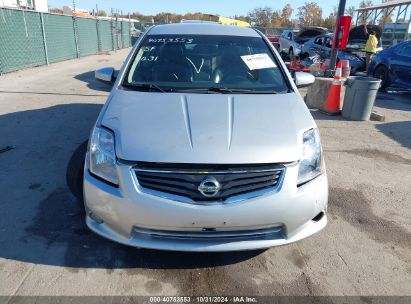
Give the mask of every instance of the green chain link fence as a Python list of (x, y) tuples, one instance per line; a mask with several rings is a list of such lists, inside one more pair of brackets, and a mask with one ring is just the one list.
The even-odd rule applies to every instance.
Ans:
[(114, 22), (113, 20), (112, 25), (112, 26), (114, 38), (115, 49), (119, 49), (122, 48), (122, 41), (121, 26), (121, 22)]
[(52, 14), (5, 8), (0, 8), (0, 74), (22, 69), (99, 53), (129, 47), (131, 47), (130, 22), (113, 18), (107, 19), (82, 18), (65, 15)]
[(99, 31), (100, 51), (108, 51), (113, 50), (113, 43), (112, 32), (111, 27), (112, 29), (111, 21), (107, 20), (99, 20), (98, 24), (99, 30)]
[(46, 64), (46, 59), (44, 55), (45, 51), (43, 40), (42, 29), (39, 14), (27, 11), (9, 10), (2, 9), (0, 13), (0, 71), (3, 72), (11, 71), (19, 68), (19, 66), (24, 67), (29, 67)]
[(80, 18), (76, 18), (75, 22), (77, 23), (78, 35), (78, 41), (80, 56), (85, 56), (95, 54), (99, 51), (98, 47), (97, 22), (95, 19)]
[(49, 63), (70, 59), (76, 58), (76, 49), (75, 34), (73, 28), (73, 18), (70, 16), (47, 14), (44, 14), (43, 16), (47, 49)]
[(131, 40), (128, 36), (130, 32), (130, 23), (128, 22), (122, 21), (121, 24), (122, 42), (122, 47), (125, 48), (130, 47), (131, 45)]

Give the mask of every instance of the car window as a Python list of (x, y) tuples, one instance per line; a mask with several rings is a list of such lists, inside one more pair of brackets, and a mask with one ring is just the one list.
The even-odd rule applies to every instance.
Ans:
[(324, 37), (319, 37), (314, 40), (314, 44), (322, 46), (323, 45), (323, 41)]
[(325, 47), (328, 48), (332, 48), (333, 40), (332, 38), (328, 37), (327, 37), (325, 41)]
[(288, 86), (277, 60), (262, 37), (219, 36), (209, 35), (147, 35), (132, 60), (123, 83), (126, 86), (132, 86), (153, 85), (165, 90), (175, 91), (193, 89), (202, 89), (214, 87), (221, 87), (227, 89), (243, 89), (259, 91), (263, 90), (280, 92), (288, 91)]
[(289, 32), (288, 35), (288, 39), (291, 40), (292, 40), (292, 32)]

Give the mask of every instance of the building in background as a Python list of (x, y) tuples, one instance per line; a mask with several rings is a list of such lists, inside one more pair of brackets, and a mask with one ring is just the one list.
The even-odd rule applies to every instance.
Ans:
[(386, 47), (391, 45), (395, 45), (405, 40), (411, 39), (411, 23), (405, 22), (398, 22), (396, 23), (386, 23), (383, 28), (382, 33), (382, 41), (383, 47)]
[(78, 17), (93, 18), (93, 17), (90, 11), (82, 9), (80, 9), (76, 7), (75, 10), (70, 6), (63, 6), (62, 11), (63, 9), (63, 14), (70, 15), (74, 15)]
[(47, 0), (0, 0), (0, 7), (12, 8), (23, 9), (32, 10), (42, 12), (48, 12), (48, 4)]

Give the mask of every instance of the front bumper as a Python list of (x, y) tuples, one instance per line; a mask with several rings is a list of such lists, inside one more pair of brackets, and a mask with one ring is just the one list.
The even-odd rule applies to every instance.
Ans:
[(168, 198), (166, 194), (162, 197), (143, 192), (136, 180), (132, 178), (130, 165), (119, 164), (117, 168), (121, 187), (115, 188), (97, 179), (90, 174), (86, 165), (84, 176), (84, 193), (87, 216), (86, 222), (89, 228), (101, 236), (126, 245), (144, 248), (181, 251), (230, 251), (259, 249), (288, 244), (305, 238), (323, 229), (327, 222), (326, 213), (328, 198), (328, 185), (326, 173), (300, 187), (296, 187), (298, 169), (297, 165), (287, 167), (280, 191), (227, 204), (196, 205)]

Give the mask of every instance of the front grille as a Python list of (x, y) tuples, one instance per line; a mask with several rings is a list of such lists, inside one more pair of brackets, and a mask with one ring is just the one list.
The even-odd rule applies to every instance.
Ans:
[[(285, 170), (285, 166), (276, 164), (260, 165), (180, 165), (144, 163), (140, 163), (133, 168), (139, 184), (143, 188), (186, 197), (194, 201), (223, 201), (229, 198), (237, 195), (255, 192), (266, 189), (278, 190)], [(217, 181), (219, 188), (218, 192), (213, 190), (200, 192), (199, 187), (203, 181), (213, 180), (212, 185)], [(211, 183), (205, 183), (206, 186)]]

